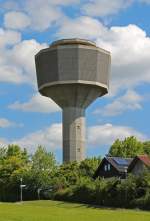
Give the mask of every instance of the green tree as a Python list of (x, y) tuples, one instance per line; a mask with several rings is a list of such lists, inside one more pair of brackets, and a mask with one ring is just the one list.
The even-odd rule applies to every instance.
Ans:
[(45, 148), (41, 146), (38, 146), (37, 150), (36, 151), (32, 157), (32, 169), (38, 171), (45, 171), (45, 170), (49, 172), (52, 172), (56, 167), (56, 162), (54, 154), (50, 152), (47, 152)]
[[(60, 182), (63, 180), (64, 184), (69, 187), (71, 185), (75, 185), (80, 175), (79, 168), (79, 164), (75, 161), (73, 162), (65, 163), (59, 166), (59, 167), (56, 174), (55, 175), (58, 179), (59, 181), (60, 179)], [(59, 184), (59, 186), (62, 186), (62, 183)]]
[(80, 173), (82, 176), (86, 176), (93, 177), (93, 176), (101, 161), (101, 158), (94, 157), (92, 158), (88, 158), (82, 161), (81, 162), (79, 166)]
[(109, 155), (114, 156), (123, 156), (124, 154), (122, 148), (123, 144), (122, 146), (122, 141), (121, 141), (118, 139), (116, 140), (115, 141), (110, 148), (109, 153)]
[(56, 168), (56, 161), (53, 153), (51, 153), (47, 152), (45, 148), (39, 145), (36, 151), (32, 157), (31, 162), (31, 170), (26, 174), (26, 178), (25, 178), (27, 185), (28, 189), (29, 189), (34, 192), (35, 192), (39, 189), (43, 189), (47, 188), (52, 185), (52, 180), (54, 176)]
[(143, 145), (144, 153), (150, 156), (150, 141), (147, 141), (143, 142)]
[(136, 137), (132, 136), (127, 138), (126, 138), (122, 141), (121, 141), (118, 139), (114, 142), (110, 148), (109, 153), (109, 155), (116, 157), (135, 157), (137, 155), (144, 154), (143, 144), (140, 140), (139, 142)]
[(15, 145), (9, 145), (7, 149), (2, 151), (4, 154), (3, 160), (1, 160), (0, 167), (0, 187), (1, 185), (0, 192), (0, 197), (5, 201), (9, 200), (13, 201), (18, 199), (19, 192), (19, 188), (20, 178), (23, 177), (24, 171), (25, 173), (28, 169), (27, 157), (24, 150), (22, 152), (22, 150), (19, 146)]
[(4, 147), (0, 147), (0, 164), (2, 161), (2, 159), (3, 161), (6, 156), (6, 148)]

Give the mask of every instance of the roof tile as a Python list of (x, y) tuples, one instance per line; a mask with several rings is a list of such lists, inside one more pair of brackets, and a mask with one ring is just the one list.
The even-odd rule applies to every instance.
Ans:
[(146, 166), (150, 166), (150, 157), (147, 155), (141, 155), (136, 157), (143, 162)]

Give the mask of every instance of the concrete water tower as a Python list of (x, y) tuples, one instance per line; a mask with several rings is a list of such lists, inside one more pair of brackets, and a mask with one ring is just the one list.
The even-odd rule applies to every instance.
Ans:
[(79, 161), (83, 160), (85, 156), (85, 110), (95, 99), (108, 93), (108, 85), (110, 66), (110, 53), (107, 51), (96, 46), (96, 44), (90, 41), (81, 39), (62, 39), (64, 40), (59, 40), (52, 43), (49, 48), (43, 49), (36, 54), (35, 58), (37, 77), (39, 91), (43, 96), (49, 97), (61, 107), (63, 111), (63, 162), (75, 161), (73, 160)]

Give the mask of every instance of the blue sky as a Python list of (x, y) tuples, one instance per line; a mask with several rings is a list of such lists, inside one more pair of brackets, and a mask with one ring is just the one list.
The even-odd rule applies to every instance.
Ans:
[(85, 0), (81, 1), (77, 0), (18, 0), (6, 1), (0, 0), (0, 144), (5, 145), (12, 143), (16, 143), (33, 153), (38, 145), (44, 145), (49, 151), (53, 151), (56, 155), (57, 160), (61, 161), (62, 147), (61, 142), (61, 111), (57, 105), (51, 100), (40, 95), (37, 89), (34, 59), (34, 55), (43, 48), (47, 47), (53, 41), (57, 39), (76, 37), (89, 39), (95, 41), (98, 46), (111, 51), (112, 62), (109, 94), (95, 101), (86, 111), (87, 129), (87, 157), (106, 154), (113, 141), (118, 138), (123, 139), (128, 136), (134, 135), (141, 140), (150, 140), (150, 120), (149, 116), (150, 108), (150, 92), (149, 88), (150, 84), (150, 0)]

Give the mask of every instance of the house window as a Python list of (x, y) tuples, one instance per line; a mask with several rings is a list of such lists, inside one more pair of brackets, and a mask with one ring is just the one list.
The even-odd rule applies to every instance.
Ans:
[(104, 171), (107, 171), (107, 165), (104, 165)]
[(110, 164), (106, 164), (108, 165), (104, 165), (104, 171), (107, 172), (105, 171), (110, 171)]

